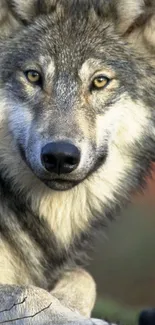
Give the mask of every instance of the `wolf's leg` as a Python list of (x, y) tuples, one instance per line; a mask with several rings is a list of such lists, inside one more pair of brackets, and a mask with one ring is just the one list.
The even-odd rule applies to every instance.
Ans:
[(94, 281), (90, 274), (85, 271), (86, 270), (80, 269), (75, 269), (75, 270), (68, 272), (67, 271), (59, 281), (52, 293), (55, 297), (57, 297), (62, 304), (67, 307), (74, 311), (78, 311), (81, 315), (83, 315), (87, 317), (90, 317), (92, 309), (93, 309), (96, 297), (96, 286)]
[(101, 325), (108, 324), (98, 320), (93, 321), (85, 318), (65, 307), (54, 297), (49, 293), (39, 288), (31, 287), (21, 287), (5, 285), (0, 285), (0, 324), (21, 325), (67, 325), (69, 322), (69, 325)]

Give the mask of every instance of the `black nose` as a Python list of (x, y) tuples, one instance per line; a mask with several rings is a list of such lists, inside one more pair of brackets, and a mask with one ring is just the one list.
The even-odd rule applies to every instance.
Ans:
[(80, 161), (80, 152), (78, 148), (77, 147), (70, 143), (64, 142), (51, 142), (46, 145), (42, 148), (41, 157), (42, 163), (46, 170), (52, 173), (53, 172), (59, 175), (61, 174), (65, 174), (70, 173), (77, 168), (78, 165)]

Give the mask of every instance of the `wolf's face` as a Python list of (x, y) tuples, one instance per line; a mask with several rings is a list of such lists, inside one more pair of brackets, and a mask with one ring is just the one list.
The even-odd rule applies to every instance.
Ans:
[[(134, 147), (142, 138), (143, 130), (147, 128), (147, 117), (148, 113), (140, 100), (139, 78), (141, 77), (138, 66), (125, 44), (115, 35), (112, 23), (100, 19), (93, 13), (84, 13), (86, 15), (82, 14), (62, 15), (58, 16), (54, 14), (38, 18), (32, 25), (27, 27), (9, 40), (5, 42), (5, 53), (1, 62), (1, 89), (5, 97), (5, 104), (7, 111), (8, 126), (18, 150), (19, 154), (36, 176), (49, 187), (55, 190), (68, 190), (89, 177), (103, 166), (110, 166), (112, 159), (114, 165), (119, 163), (118, 156), (131, 157), (130, 164), (133, 159), (132, 154)], [(110, 173), (114, 173), (112, 168)]]

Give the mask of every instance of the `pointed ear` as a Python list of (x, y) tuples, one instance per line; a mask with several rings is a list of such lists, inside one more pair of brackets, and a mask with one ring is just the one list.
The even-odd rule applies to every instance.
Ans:
[(119, 33), (123, 36), (138, 49), (144, 51), (148, 53), (151, 52), (155, 52), (155, 0), (115, 0), (117, 12), (118, 22), (117, 26)]
[(10, 33), (14, 30), (18, 29), (20, 27), (20, 23), (17, 19), (13, 14), (8, 5), (6, 0), (1, 0), (0, 3), (0, 36), (4, 36), (3, 37), (10, 35)]
[(23, 22), (27, 23), (31, 23), (34, 18), (41, 14), (47, 14), (54, 10), (59, 2), (59, 0), (7, 0), (5, 1), (9, 1), (10, 5), (8, 6), (13, 9), (12, 10)]
[(51, 12), (56, 10), (59, 4), (59, 0), (0, 0), (0, 35), (9, 35), (18, 29), (25, 25), (31, 24), (35, 18), (36, 17), (42, 14), (47, 14)]

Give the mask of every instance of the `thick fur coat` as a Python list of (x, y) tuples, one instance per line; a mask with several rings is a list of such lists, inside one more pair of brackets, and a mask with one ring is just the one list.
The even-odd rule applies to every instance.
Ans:
[[(0, 280), (1, 284), (20, 285), (33, 285), (52, 291), (64, 273), (73, 269), (85, 261), (85, 251), (92, 241), (94, 234), (105, 226), (107, 218), (115, 217), (123, 205), (128, 202), (132, 194), (144, 184), (151, 162), (154, 158), (154, 130), (155, 76), (153, 68), (145, 58), (132, 49), (122, 37), (133, 23), (133, 18), (126, 27), (121, 19), (123, 14), (121, 0), (118, 7), (115, 2), (99, 1), (55, 1), (13, 0), (8, 2), (4, 0), (1, 4), (0, 19), (1, 24), (0, 57), (0, 221)], [(57, 175), (53, 172), (49, 173), (42, 165), (41, 150), (46, 144), (65, 140), (74, 143), (80, 152), (80, 163), (73, 173)], [(39, 75), (40, 84), (31, 83), (27, 76), (32, 70)], [(103, 88), (99, 86), (98, 82), (104, 82)]]

